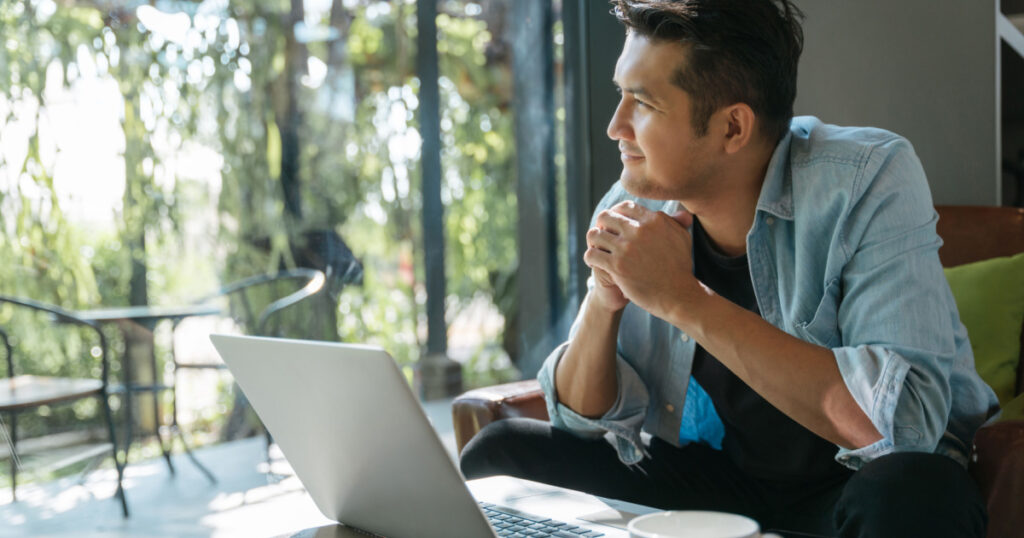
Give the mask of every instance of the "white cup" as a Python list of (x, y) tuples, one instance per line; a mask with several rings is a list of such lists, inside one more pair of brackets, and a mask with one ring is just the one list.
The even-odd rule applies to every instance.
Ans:
[(761, 534), (758, 523), (752, 519), (741, 515), (710, 511), (667, 511), (654, 513), (635, 518), (627, 525), (631, 538), (780, 538), (773, 534)]

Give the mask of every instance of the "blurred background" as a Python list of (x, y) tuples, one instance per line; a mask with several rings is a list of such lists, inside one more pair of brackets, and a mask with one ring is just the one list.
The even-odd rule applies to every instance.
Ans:
[[(278, 336), (376, 344), (388, 350), (409, 373), (428, 348), (427, 244), (443, 244), (441, 300), (445, 341), (433, 344), (459, 365), (464, 389), (534, 374), (538, 358), (522, 362), (518, 322), (520, 241), (538, 242), (550, 253), (548, 289), (564, 289), (569, 277), (565, 183), (562, 3), (446, 0), (436, 2), (436, 96), (427, 104), (439, 114), (436, 134), (423, 134), (420, 74), (431, 59), (419, 54), (417, 5), (414, 0), (83, 1), (1, 0), (0, 13), (0, 294), (29, 298), (73, 310), (141, 305), (168, 306), (191, 304), (240, 279), (297, 267), (316, 268), (327, 275), (323, 291), (280, 314)], [(152, 326), (157, 383), (176, 384), (179, 421), (199, 445), (255, 433), (253, 428), (227, 428), (236, 390), (225, 370), (197, 369), (174, 377), (173, 362), (210, 359), (209, 332), (255, 332), (255, 320), (226, 315), (197, 317)], [(99, 406), (90, 398), (69, 406), (53, 406), (18, 421), (22, 440), (85, 428), (84, 436), (103, 435)], [(97, 376), (96, 364), (47, 358), (52, 326), (18, 321), (18, 342), (34, 350), (19, 366), (19, 373), (81, 377)], [(544, 186), (531, 201), (545, 206), (544, 237), (520, 235), (518, 137), (550, 146), (519, 158), (543, 165)], [(424, 232), (423, 148), (439, 156), (440, 232)], [(127, 354), (124, 332), (108, 327), (112, 383), (122, 374)], [(170, 395), (161, 393), (161, 427), (171, 422)], [(282, 295), (273, 288), (255, 300), (267, 304)], [(0, 323), (14, 322), (13, 314), (0, 308)], [(531, 69), (516, 89), (517, 70)], [(148, 456), (159, 452), (152, 442), (142, 448)], [(434, 150), (424, 136), (438, 139)]]

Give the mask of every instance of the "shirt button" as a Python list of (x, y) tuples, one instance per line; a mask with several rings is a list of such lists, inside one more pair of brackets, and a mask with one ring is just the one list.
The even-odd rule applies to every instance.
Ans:
[(666, 411), (670, 413), (674, 412), (674, 406), (671, 404), (666, 404), (665, 409), (666, 407)]
[(687, 334), (683, 333), (681, 333), (680, 336), (681, 341), (683, 342), (687, 342), (691, 339), (690, 338)]
[(775, 221), (776, 220), (772, 217), (768, 217), (765, 222), (769, 225), (773, 225)]

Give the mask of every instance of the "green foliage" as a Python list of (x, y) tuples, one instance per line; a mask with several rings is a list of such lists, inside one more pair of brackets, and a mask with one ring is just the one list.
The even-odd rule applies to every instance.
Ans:
[[(173, 4), (189, 24), (182, 40), (153, 29), (140, 13), (148, 4), (0, 0), (0, 127), (27, 126), (24, 150), (0, 152), (0, 255), (11, 262), (0, 266), (0, 292), (56, 303), (67, 308), (128, 305), (135, 285), (146, 283), (151, 304), (179, 304), (210, 292), (223, 283), (296, 265), (295, 250), (305, 232), (328, 229), (341, 235), (364, 265), (364, 282), (287, 314), (285, 334), (377, 343), (387, 348), (405, 366), (417, 360), (425, 338), (418, 118), (418, 80), (415, 75), (415, 4), (410, 0), (344, 2), (344, 13), (306, 12), (306, 27), (332, 31), (335, 38), (298, 39), (290, 18), (291, 3), (280, 0), (229, 2), (212, 12), (192, 1)], [(448, 320), (481, 295), (506, 310), (515, 293), (516, 211), (511, 75), (500, 23), (492, 28), (488, 18), (464, 15), (466, 2), (449, 0), (437, 20), (440, 74)], [(123, 137), (123, 199), (109, 210), (115, 225), (106, 228), (80, 223), (69, 216), (72, 205), (54, 182), (58, 147), (46, 126), (53, 97), (87, 80), (113, 83), (121, 94), (116, 122)], [(481, 344), (466, 372), (471, 383), (506, 378), (513, 372), (498, 337)], [(204, 151), (217, 157), (212, 177), (183, 170)], [(32, 370), (49, 374), (66, 371), (42, 354), (32, 354)], [(25, 341), (46, 341), (48, 326), (17, 326)], [(298, 192), (298, 208), (287, 206), (285, 192)], [(67, 375), (87, 375), (92, 367), (74, 366)], [(111, 330), (111, 349), (116, 355), (122, 342)], [(311, 331), (312, 322), (328, 324), (328, 332)], [(96, 409), (78, 406), (71, 413), (94, 414)]]
[[(76, 10), (52, 16), (41, 24), (30, 3), (2, 2), (0, 6), (0, 24), (5, 42), (0, 49), (0, 125), (18, 125), (26, 129), (27, 144), (22, 154), (9, 162), (10, 152), (6, 151), (0, 169), (11, 181), (0, 197), (0, 221), (4, 232), (0, 239), (0, 257), (11, 262), (0, 266), (0, 293), (21, 293), (45, 300), (75, 305), (95, 300), (98, 294), (91, 268), (79, 253), (83, 240), (82, 232), (69, 228), (53, 186), (53, 165), (45, 157), (53, 149), (40, 147), (40, 126), (45, 105), (44, 83), (51, 60), (59, 62), (78, 46), (88, 44), (100, 31), (86, 22), (94, 22)], [(14, 141), (5, 139), (5, 150), (10, 150)], [(40, 55), (39, 51), (50, 51), (49, 55)]]
[(509, 270), (516, 260), (516, 186), (514, 170), (513, 118), (507, 112), (511, 99), (506, 65), (487, 65), (484, 54), (491, 37), (482, 21), (439, 15), (438, 22), (440, 63), (441, 71), (442, 129), (443, 142), (442, 165), (445, 175), (442, 196), (449, 212), (446, 219), (449, 249), (449, 291), (462, 300), (470, 299), (477, 291), (490, 289), (490, 273)]

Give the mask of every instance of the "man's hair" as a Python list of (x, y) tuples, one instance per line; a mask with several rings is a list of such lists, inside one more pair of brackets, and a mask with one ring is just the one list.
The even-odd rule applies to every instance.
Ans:
[(692, 100), (692, 125), (699, 136), (706, 135), (711, 114), (722, 107), (741, 102), (749, 105), (761, 122), (762, 133), (777, 142), (788, 132), (796, 94), (797, 64), (803, 47), (802, 12), (788, 0), (612, 0), (614, 14), (629, 30), (657, 42), (676, 42), (688, 48), (688, 60), (684, 66), (676, 66), (671, 78), (673, 83), (688, 93)]

